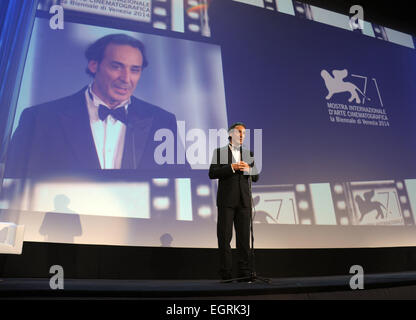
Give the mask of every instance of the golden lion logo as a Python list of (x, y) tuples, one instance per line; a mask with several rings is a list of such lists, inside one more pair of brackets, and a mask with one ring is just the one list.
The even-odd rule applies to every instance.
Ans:
[(364, 98), (370, 99), (366, 97), (364, 93), (354, 84), (350, 82), (345, 82), (344, 80), (348, 75), (348, 69), (342, 70), (332, 70), (333, 77), (329, 72), (325, 70), (321, 70), (321, 76), (324, 80), (326, 87), (328, 91), (326, 98), (328, 100), (336, 93), (340, 93), (347, 92), (351, 95), (348, 100), (350, 103), (355, 100), (356, 103), (361, 103), (361, 100), (358, 94), (359, 92)]

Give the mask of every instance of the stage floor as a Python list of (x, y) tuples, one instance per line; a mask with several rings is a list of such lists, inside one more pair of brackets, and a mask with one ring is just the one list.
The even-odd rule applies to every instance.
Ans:
[(349, 283), (353, 275), (321, 277), (287, 278), (271, 278), (269, 284), (258, 280), (251, 283), (234, 282), (230, 283), (222, 283), (218, 280), (127, 280), (105, 279), (64, 279), (64, 290), (52, 290), (49, 283), (50, 279), (40, 278), (0, 278), (0, 299), (153, 299), (202, 299), (206, 300), (215, 299), (242, 299), (259, 300), (284, 299), (416, 299), (416, 272), (397, 273), (364, 275), (364, 290), (352, 290)]

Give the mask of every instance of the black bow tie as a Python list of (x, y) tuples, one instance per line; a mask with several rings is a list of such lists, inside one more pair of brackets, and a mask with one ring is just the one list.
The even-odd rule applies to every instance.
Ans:
[(107, 117), (110, 114), (113, 118), (122, 122), (125, 124), (127, 123), (127, 119), (125, 107), (120, 107), (115, 109), (111, 109), (103, 105), (99, 105), (98, 113), (100, 120), (104, 121)]

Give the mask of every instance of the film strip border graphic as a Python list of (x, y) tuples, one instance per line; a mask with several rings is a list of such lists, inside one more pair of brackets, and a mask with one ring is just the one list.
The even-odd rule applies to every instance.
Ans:
[[(255, 224), (307, 225), (373, 226), (415, 226), (416, 194), (416, 179), (405, 180), (367, 181), (273, 185), (263, 185), (253, 184), (252, 188), (253, 198), (253, 220)], [(138, 198), (142, 194), (145, 199), (149, 199), (148, 212), (141, 212), (137, 218), (143, 218), (167, 223), (177, 221), (184, 221), (211, 224), (216, 222), (217, 215), (216, 204), (217, 182), (202, 175), (196, 178), (161, 178), (140, 182), (138, 187), (132, 184), (132, 191), (137, 193), (133, 196)], [(5, 214), (8, 210), (19, 210), (10, 204), (19, 199), (30, 206), (26, 210), (23, 206), (20, 210), (46, 211), (38, 206), (31, 207), (32, 198), (23, 201), (21, 196), (26, 188), (21, 180), (8, 179), (4, 181), (0, 195), (0, 208)], [(51, 185), (47, 185), (42, 189), (38, 189), (36, 194), (45, 197), (45, 190), (51, 190)], [(48, 205), (54, 194), (50, 194), (44, 200), (34, 199), (35, 203), (42, 202)], [(75, 203), (79, 203), (75, 193), (68, 192), (68, 196)], [(128, 214), (131, 210), (135, 203), (123, 207), (129, 217), (133, 217)], [(27, 189), (29, 197), (34, 197), (34, 184), (31, 189)], [(107, 186), (100, 192), (108, 192), (112, 186)], [(78, 214), (89, 214), (78, 207)], [(56, 192), (61, 193), (63, 189), (60, 185)], [(116, 216), (124, 216), (122, 212)]]
[(410, 226), (416, 225), (411, 206), (411, 200), (404, 180), (393, 180), (387, 181), (340, 182), (336, 183), (302, 184), (272, 185), (253, 185), (253, 190), (254, 223), (262, 224), (328, 225), (373, 226), (403, 225)]
[(92, 0), (88, 2), (84, 0), (39, 0), (38, 10), (49, 12), (50, 7), (54, 5), (62, 5), (65, 10), (71, 10), (112, 18), (121, 18), (141, 23), (150, 24), (153, 28), (178, 32), (194, 34), (206, 37), (211, 37), (208, 15), (208, 10), (209, 0), (133, 0), (129, 1), (121, 0), (115, 0), (104, 2), (101, 0)]
[[(233, 0), (233, 1), (255, 6), (270, 10), (292, 15), (300, 18), (314, 21), (338, 27), (382, 40), (388, 41), (400, 45), (414, 49), (416, 48), (416, 36), (396, 31), (379, 25), (374, 23), (364, 23), (364, 29), (356, 29), (352, 30), (349, 26), (349, 16), (340, 14), (313, 6), (297, 0)], [(326, 12), (321, 17), (320, 12)], [(343, 20), (341, 24), (339, 19)], [(338, 23), (334, 23), (334, 21), (338, 21)]]
[[(209, 22), (208, 9), (210, 0), (134, 0), (131, 6), (122, 6), (127, 10), (133, 8), (135, 3), (146, 3), (150, 8), (151, 14), (144, 13), (145, 18), (140, 20), (141, 23), (147, 23), (151, 24), (153, 28), (193, 34), (207, 37), (211, 37)], [(269, 10), (292, 15), (301, 18), (328, 24), (333, 26), (340, 27), (332, 22), (331, 18), (345, 20), (345, 26), (348, 25), (349, 16), (337, 14), (331, 11), (318, 8), (296, 0), (233, 0), (233, 1), (264, 8)], [(369, 23), (365, 25), (365, 31), (361, 29), (355, 29), (352, 31), (394, 43), (414, 49), (416, 48), (416, 37), (389, 29), (374, 23)], [(86, 9), (83, 5), (83, 0), (40, 0), (38, 10), (48, 11), (52, 5), (65, 3), (70, 4), (70, 9), (78, 11), (83, 11), (103, 15), (118, 17), (117, 10), (112, 10), (109, 14), (99, 13), (98, 6), (101, 2), (97, 0), (97, 9)], [(313, 12), (317, 10), (325, 10), (325, 16), (319, 18)], [(114, 0), (113, 3), (124, 2), (121, 0)], [(80, 4), (78, 8), (73, 4)], [(346, 27), (344, 29), (352, 30)]]
[[(390, 180), (388, 181), (372, 181), (340, 182), (312, 184), (263, 185), (253, 184), (252, 188), (253, 198), (253, 221), (257, 224), (328, 225), (348, 225), (352, 226), (371, 225), (415, 225), (415, 221), (411, 206), (411, 200), (404, 180)], [(217, 181), (210, 181), (205, 178), (193, 179), (153, 179), (151, 186), (151, 219), (206, 222), (211, 223), (216, 221), (216, 201)], [(414, 183), (416, 187), (416, 179)]]
[(188, 33), (195, 34), (207, 37), (211, 37), (208, 15), (208, 10), (209, 0), (179, 0), (174, 1), (170, 0), (153, 0), (152, 5), (152, 24), (155, 28)]
[(276, 1), (278, 0), (263, 0), (264, 4), (264, 8), (270, 10), (277, 10), (277, 8)]
[(213, 222), (215, 218), (213, 210), (214, 200), (216, 195), (211, 187), (210, 183), (206, 179), (174, 178), (158, 178), (149, 181), (150, 191), (150, 214), (149, 219), (166, 222), (181, 221)]
[(210, 37), (211, 35), (209, 24), (208, 13), (208, 4), (209, 6), (208, 0), (184, 0), (185, 4), (184, 3), (185, 21), (185, 32), (197, 33), (203, 36)]
[(150, 192), (151, 205), (150, 218), (165, 221), (194, 221), (206, 223), (211, 223), (216, 221), (216, 216), (213, 208), (216, 208), (215, 202), (216, 198), (216, 186), (205, 178), (176, 178), (172, 179), (153, 179), (151, 183)]
[(410, 204), (410, 198), (403, 180), (393, 180), (389, 181), (363, 182), (331, 183), (331, 192), (333, 200), (337, 223), (340, 225), (414, 225), (415, 223)]
[[(64, 195), (72, 205), (77, 214), (96, 215), (136, 218), (160, 221), (167, 223), (177, 221), (190, 221), (215, 222), (214, 213), (216, 193), (212, 188), (211, 181), (205, 176), (204, 178), (160, 178), (146, 179), (139, 181), (127, 181), (125, 187), (129, 189), (130, 195), (126, 196), (125, 190), (120, 196), (119, 181), (108, 180), (93, 182), (82, 180), (61, 181), (51, 180), (42, 180), (36, 181), (17, 179), (5, 179), (0, 189), (0, 215), (4, 215), (8, 211), (30, 211), (43, 212), (50, 211), (56, 195)], [(97, 199), (101, 199), (92, 211), (90, 205), (84, 202), (85, 194), (79, 191), (98, 187), (95, 192), (91, 192), (89, 198), (94, 203)], [(119, 210), (113, 214), (110, 210)], [(114, 207), (118, 203), (123, 205)], [(99, 210), (106, 210), (105, 214)], [(114, 197), (109, 197), (110, 193)], [(107, 206), (112, 209), (107, 210)]]
[(153, 0), (152, 7), (152, 15), (151, 22), (154, 28), (167, 30), (171, 30), (172, 26), (172, 3), (171, 1), (163, 0)]
[(274, 185), (270, 186), (260, 185), (253, 185), (252, 189), (253, 197), (253, 222), (256, 224), (293, 224), (312, 225), (316, 224), (313, 208), (311, 194), (309, 186), (306, 184), (289, 184), (285, 185)]

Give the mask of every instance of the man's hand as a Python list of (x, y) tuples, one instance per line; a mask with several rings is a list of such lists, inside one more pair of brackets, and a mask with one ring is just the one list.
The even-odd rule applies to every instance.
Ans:
[(240, 170), (245, 172), (249, 172), (250, 168), (248, 164), (246, 162), (242, 161), (240, 163), (239, 161), (240, 169)]
[(249, 165), (246, 162), (242, 161), (238, 162), (240, 163), (236, 163), (232, 164), (232, 167), (234, 171), (243, 171), (248, 172), (250, 169)]

